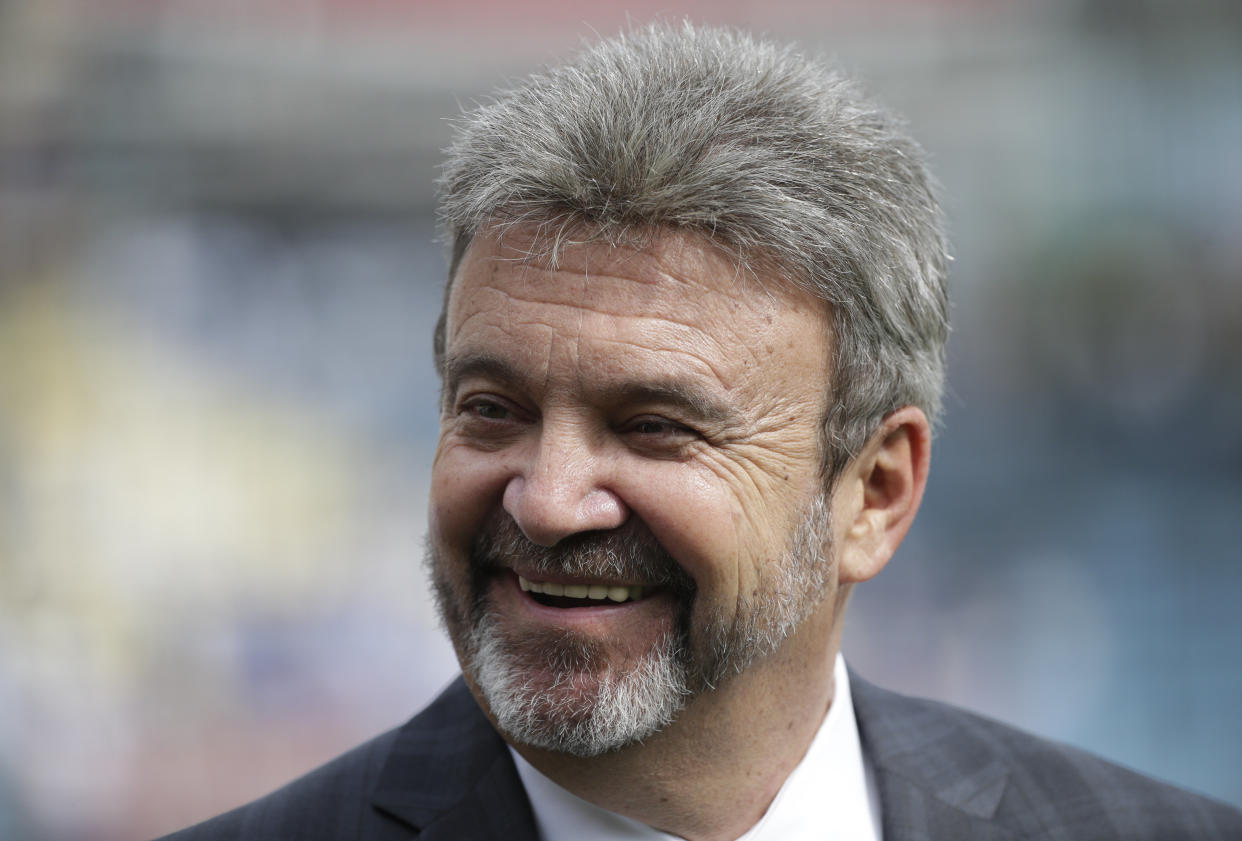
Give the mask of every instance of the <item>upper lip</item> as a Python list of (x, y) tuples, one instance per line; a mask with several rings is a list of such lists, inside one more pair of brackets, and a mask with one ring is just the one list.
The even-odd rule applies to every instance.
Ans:
[(558, 573), (548, 573), (524, 571), (517, 569), (512, 569), (513, 574), (532, 582), (545, 583), (558, 583), (564, 585), (599, 585), (611, 587), (647, 587), (652, 585), (636, 582), (597, 577), (567, 575)]

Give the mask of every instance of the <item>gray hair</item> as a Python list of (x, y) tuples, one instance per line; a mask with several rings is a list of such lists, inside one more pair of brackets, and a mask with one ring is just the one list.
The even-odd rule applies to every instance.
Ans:
[[(825, 477), (831, 483), (889, 413), (907, 404), (921, 407), (934, 422), (939, 414), (948, 326), (947, 257), (942, 217), (921, 152), (896, 119), (870, 102), (841, 74), (794, 51), (729, 30), (693, 28), (688, 23), (678, 28), (657, 25), (596, 44), (570, 63), (535, 75), (465, 117), (448, 152), (441, 180), (441, 215), (451, 247), (450, 282), (472, 238), (482, 229), (535, 221), (551, 259), (569, 234), (617, 242), (673, 229), (701, 233), (751, 276), (778, 275), (831, 303), (833, 351), (824, 441)], [(437, 368), (444, 362), (444, 313), (435, 337)]]

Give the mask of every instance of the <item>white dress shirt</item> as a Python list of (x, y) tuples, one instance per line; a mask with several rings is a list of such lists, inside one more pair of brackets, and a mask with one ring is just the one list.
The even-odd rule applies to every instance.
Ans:
[[(835, 697), (805, 756), (786, 779), (764, 816), (737, 841), (836, 841), (882, 841), (879, 801), (873, 772), (861, 749), (844, 659), (838, 654), (834, 669)], [(551, 781), (510, 748), (533, 809), (536, 825), (542, 841), (679, 841), (678, 837), (657, 830), (632, 819), (608, 811), (583, 800)]]

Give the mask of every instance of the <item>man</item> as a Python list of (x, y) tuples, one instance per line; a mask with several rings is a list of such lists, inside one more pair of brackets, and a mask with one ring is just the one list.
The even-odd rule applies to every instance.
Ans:
[(849, 84), (800, 55), (737, 34), (657, 27), (598, 45), (570, 65), (532, 78), (471, 116), (448, 154), (441, 207), (452, 245), (449, 288), (434, 344), (442, 378), (441, 437), (433, 471), (428, 566), (464, 676), (417, 718), (262, 800), (188, 831), (177, 838), (314, 839), (783, 839), (1242, 838), (1242, 814), (951, 708), (889, 694), (847, 674), (839, 653), (844, 608), (852, 587), (880, 572), (913, 522), (926, 483), (932, 425), (938, 409), (947, 325), (946, 258), (939, 211), (918, 148)]

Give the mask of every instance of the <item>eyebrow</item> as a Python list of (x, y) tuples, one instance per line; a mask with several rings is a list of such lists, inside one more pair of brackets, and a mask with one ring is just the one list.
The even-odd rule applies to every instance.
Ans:
[(698, 423), (718, 425), (734, 414), (727, 404), (704, 390), (682, 380), (663, 379), (658, 381), (631, 380), (603, 387), (603, 392), (610, 403), (624, 404), (650, 403), (674, 406)]
[[(600, 383), (594, 390), (606, 405), (619, 405), (649, 403), (673, 406), (688, 415), (686, 419), (708, 424), (720, 424), (733, 415), (735, 411), (727, 402), (686, 380), (666, 377), (654, 379), (628, 379), (617, 382)], [(443, 396), (447, 399), (457, 391), (463, 381), (472, 377), (487, 378), (528, 392), (532, 387), (529, 378), (507, 361), (484, 350), (447, 358), (444, 368)]]
[(525, 378), (511, 365), (500, 357), (484, 352), (452, 356), (445, 360), (442, 390), (442, 396), (447, 397), (455, 394), (462, 381), (471, 377), (481, 377), (496, 380), (510, 385), (521, 386), (525, 383)]

